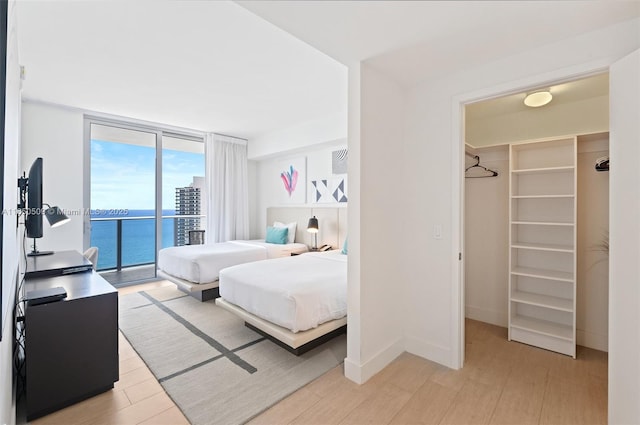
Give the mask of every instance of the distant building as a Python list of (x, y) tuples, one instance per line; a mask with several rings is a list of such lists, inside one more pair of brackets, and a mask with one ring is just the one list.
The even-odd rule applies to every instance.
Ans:
[[(189, 187), (176, 188), (176, 215), (182, 215), (193, 216), (202, 214), (202, 186), (203, 178), (199, 177), (194, 177), (194, 181)], [(189, 230), (201, 230), (201, 217), (189, 217), (187, 218), (176, 218), (174, 229), (174, 246), (181, 246), (189, 243)]]

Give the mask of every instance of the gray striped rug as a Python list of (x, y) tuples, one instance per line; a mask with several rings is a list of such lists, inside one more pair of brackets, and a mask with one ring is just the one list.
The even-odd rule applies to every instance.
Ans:
[(148, 291), (120, 296), (120, 329), (166, 391), (192, 424), (237, 424), (244, 423), (285, 397), (341, 363), (346, 355), (346, 336), (342, 335), (301, 356), (297, 357), (244, 326), (243, 320), (216, 306), (213, 301), (201, 302), (183, 294), (174, 287), (163, 287)]

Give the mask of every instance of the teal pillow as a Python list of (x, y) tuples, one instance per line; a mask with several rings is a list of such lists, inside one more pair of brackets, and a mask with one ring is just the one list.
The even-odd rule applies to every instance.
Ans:
[(286, 244), (288, 237), (288, 227), (272, 227), (267, 227), (266, 237), (265, 241), (268, 243), (279, 244)]
[(346, 237), (344, 242), (341, 253), (347, 255), (348, 253), (348, 240)]

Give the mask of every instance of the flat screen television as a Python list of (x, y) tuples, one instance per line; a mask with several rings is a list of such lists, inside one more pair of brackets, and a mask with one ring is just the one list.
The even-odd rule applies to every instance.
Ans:
[(27, 199), (26, 232), (28, 238), (39, 238), (43, 237), (43, 193), (42, 189), (43, 171), (43, 159), (38, 157), (33, 163), (30, 169), (28, 178)]

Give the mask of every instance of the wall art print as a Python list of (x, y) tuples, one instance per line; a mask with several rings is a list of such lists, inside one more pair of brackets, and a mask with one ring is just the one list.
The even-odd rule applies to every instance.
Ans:
[(332, 151), (332, 174), (347, 174), (348, 150), (349, 149), (345, 148), (336, 151)]
[(306, 157), (300, 157), (278, 162), (278, 167), (281, 192), (280, 198), (282, 203), (287, 204), (300, 204), (306, 203)]
[(311, 180), (309, 187), (309, 193), (310, 203), (347, 203), (348, 199), (347, 194), (347, 178), (346, 177)]

